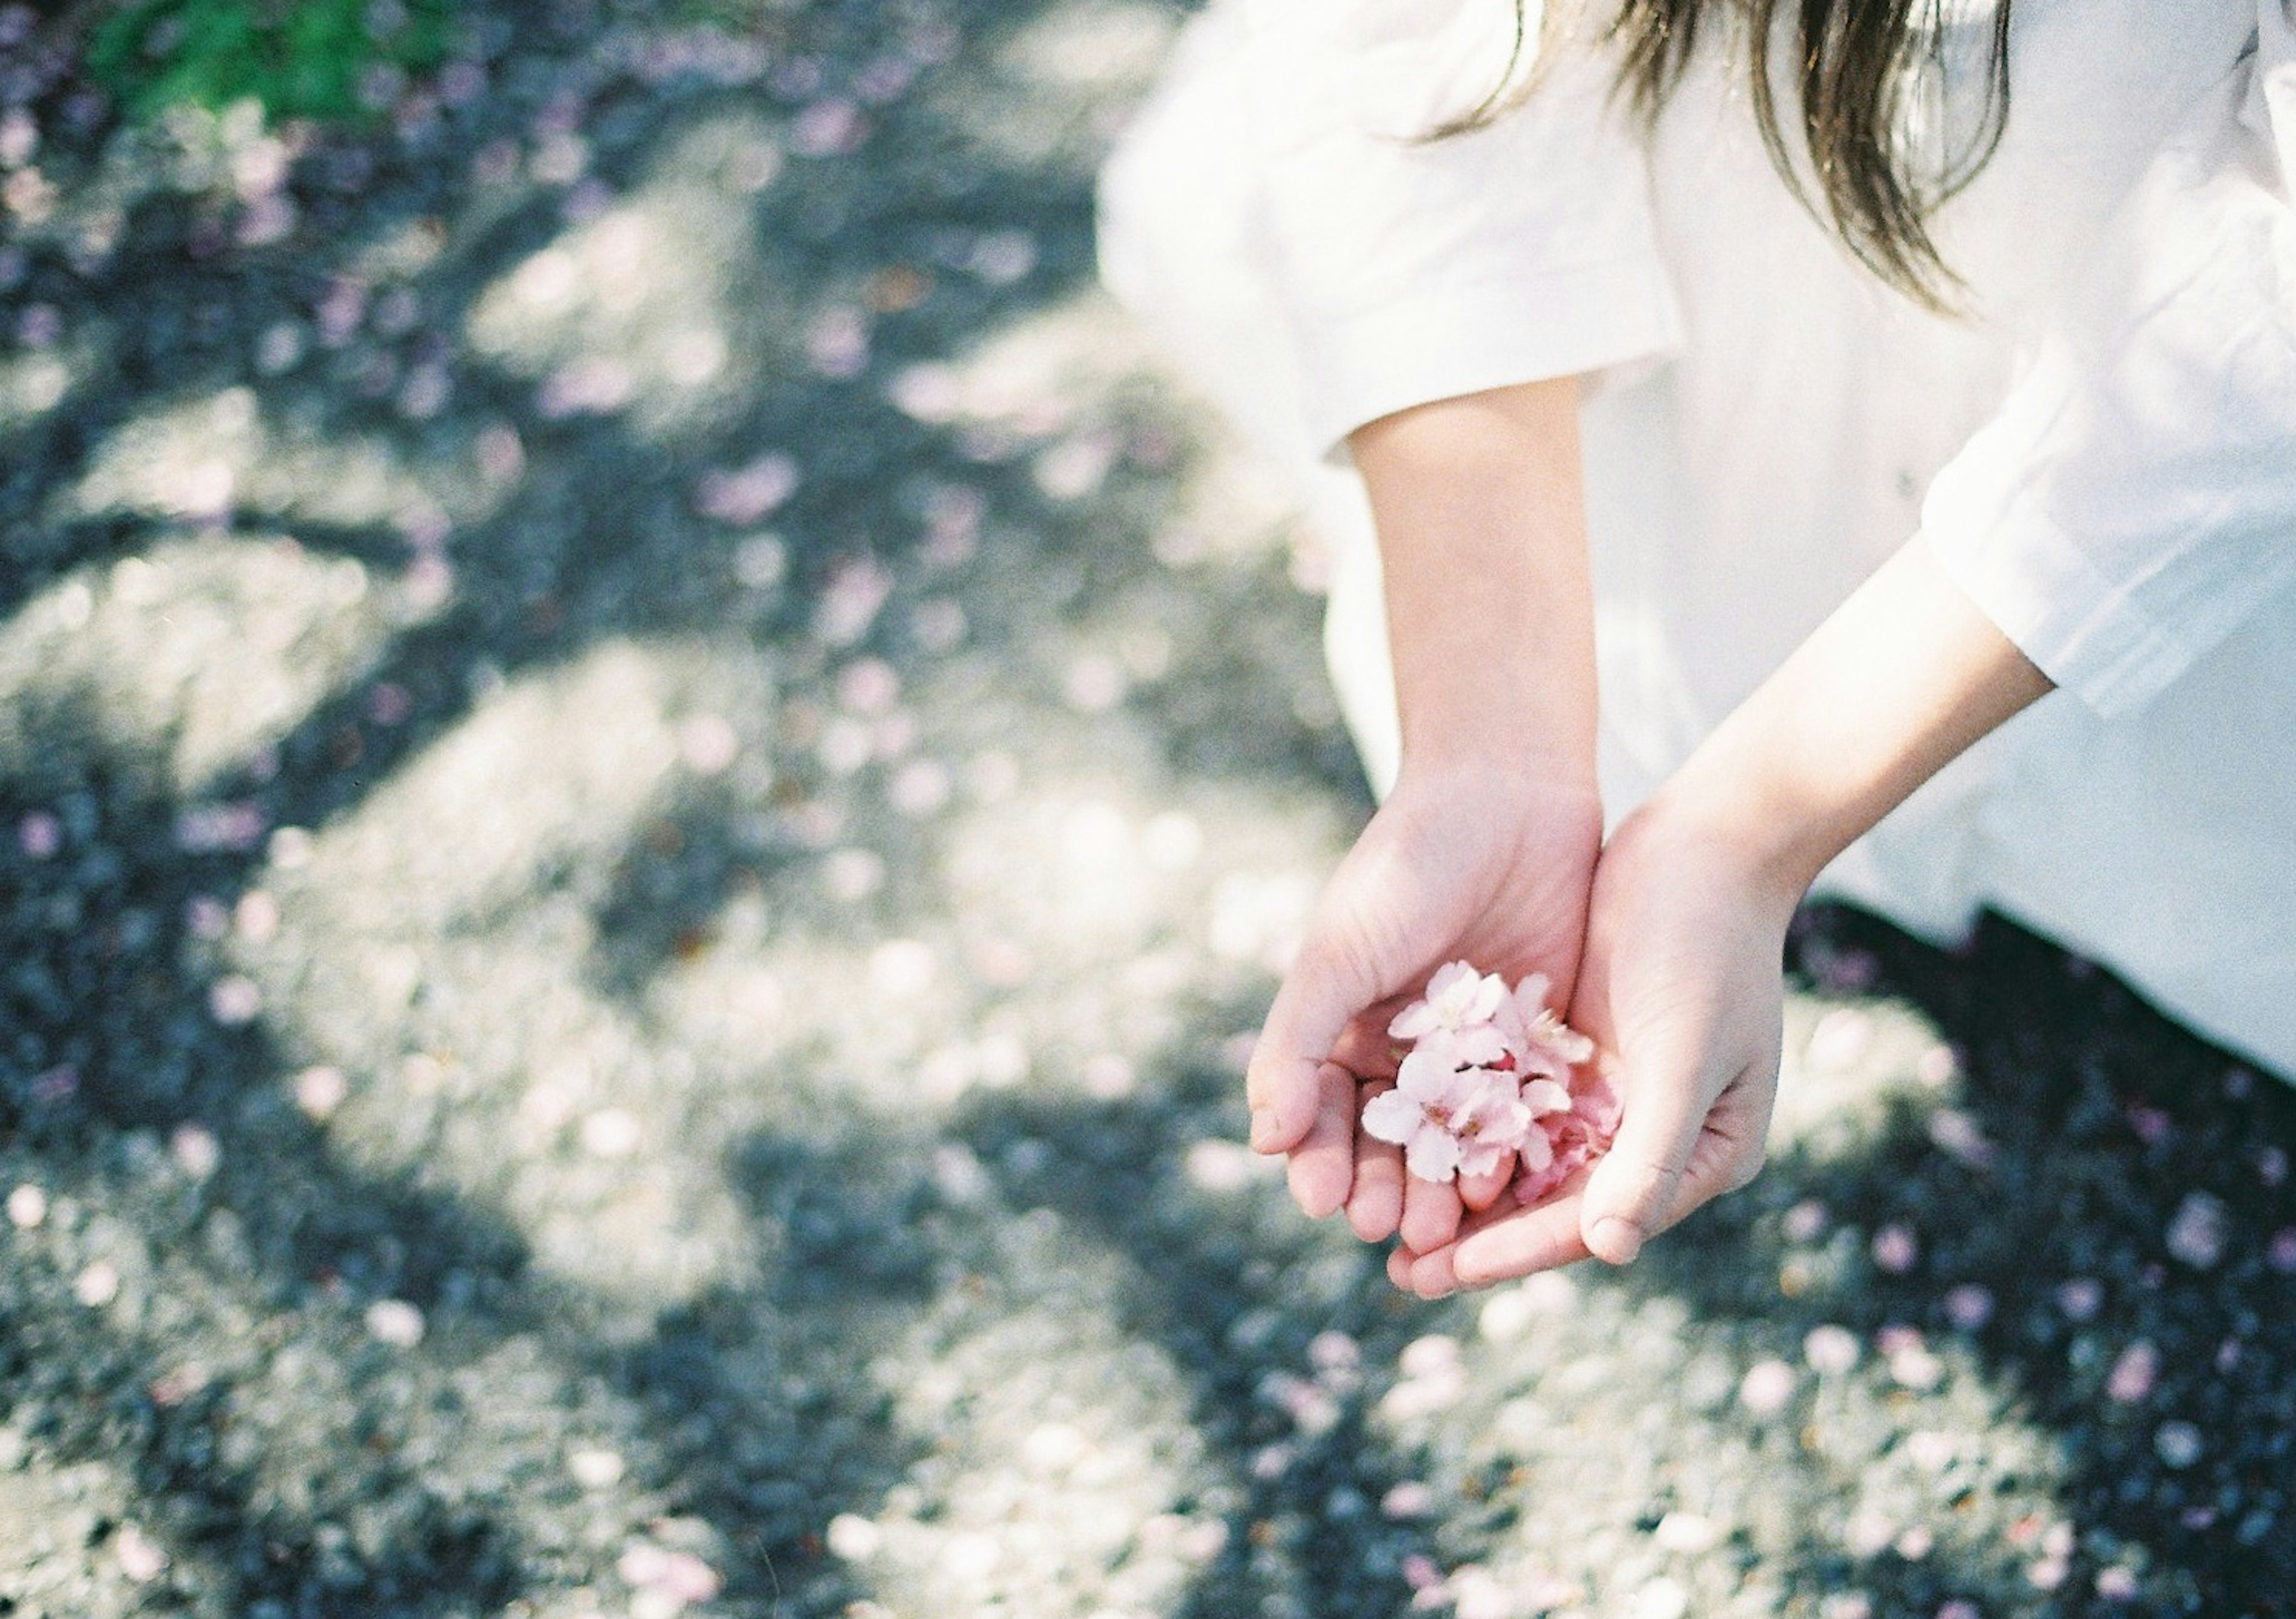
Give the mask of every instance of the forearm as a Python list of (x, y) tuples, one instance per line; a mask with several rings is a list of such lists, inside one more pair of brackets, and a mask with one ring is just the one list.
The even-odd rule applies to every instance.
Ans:
[(1950, 580), (1928, 547), (1917, 540), (1905, 547), (1842, 604), (1708, 740), (1662, 791), (1654, 805), (1693, 816), (1754, 867), (1772, 892), (1791, 905), (1830, 860), (1968, 746), (2051, 690), (2051, 684)]
[(1591, 787), (1596, 708), (1592, 602), (1584, 531), (1575, 379), (1560, 378), (1432, 402), (1367, 423), (1349, 442), (1367, 486), (1380, 540), (1406, 771), (1464, 760), (1513, 760)]

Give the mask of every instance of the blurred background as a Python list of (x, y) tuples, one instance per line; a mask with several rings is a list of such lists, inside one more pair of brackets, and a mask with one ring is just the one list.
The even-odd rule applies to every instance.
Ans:
[(2163, 1023), (2104, 975), (2002, 924), (1947, 957), (1849, 912), (1814, 911), (1797, 928), (1785, 1109), (1772, 1170), (1618, 1275), (1577, 1271), (1429, 1306), (1391, 1294), (1377, 1253), (1300, 1219), (1240, 1141), (1242, 1054), (1316, 887), (1369, 808), (1319, 667), (1314, 572), (1283, 507), (1092, 284), (1092, 176), (1185, 18), (1165, 0), (91, 0), (0, 11), (0, 1613), (13, 1616), (1157, 1616), (1937, 1615), (2296, 1613), (2296, 1110), (2287, 1091)]

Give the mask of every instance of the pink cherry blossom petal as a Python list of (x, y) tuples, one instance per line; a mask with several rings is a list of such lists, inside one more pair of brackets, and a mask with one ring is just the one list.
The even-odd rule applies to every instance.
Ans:
[(1562, 1084), (1552, 1079), (1538, 1079), (1523, 1085), (1521, 1094), (1522, 1102), (1534, 1116), (1568, 1112), (1573, 1108), (1573, 1099), (1570, 1091)]
[(1424, 1116), (1419, 1105), (1399, 1090), (1389, 1090), (1366, 1102), (1362, 1118), (1364, 1131), (1377, 1139), (1398, 1146), (1409, 1140)]
[(1410, 1173), (1430, 1182), (1443, 1183), (1452, 1180), (1459, 1166), (1461, 1155), (1459, 1139), (1443, 1127), (1427, 1122), (1414, 1132), (1406, 1148), (1406, 1165)]

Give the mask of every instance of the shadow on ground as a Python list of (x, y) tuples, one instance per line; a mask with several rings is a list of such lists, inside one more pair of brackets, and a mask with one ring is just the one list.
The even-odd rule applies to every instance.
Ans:
[[(1553, 1579), (1513, 1586), (1519, 1611), (1625, 1600), (1663, 1576), (1717, 1611), (1869, 1612), (2080, 1612), (2119, 1579), (2154, 1611), (2286, 1611), (2291, 1480), (2289, 1100), (2010, 929), (1943, 957), (1845, 916), (1819, 917), (1800, 948), (1820, 988), (1910, 999), (1964, 1056), (1946, 1136), (1933, 1097), (1829, 1157), (1796, 1158), (1619, 1279), (1573, 1294), (1693, 1353), (1800, 1361), (1812, 1327), (1849, 1331), (1881, 1413), (1843, 1455), (1921, 1449), (1879, 1366), (1910, 1330), (2058, 1459), (2030, 1477), (1977, 1468), (1915, 1500), (1979, 1526), (1937, 1542), (1747, 1528), (1690, 1563), (1574, 1557), (1555, 1473), (1489, 1464), (1487, 1437), (1398, 1415), (1451, 1334), (1473, 1344), (1456, 1413), (1628, 1358), (1602, 1344), (1525, 1341), (1389, 1296), (1374, 1256), (1299, 1221), (1237, 1150), (1233, 1057), (1283, 937), (1363, 803), (1267, 519), (1088, 290), (1091, 168), (1175, 21), (1162, 5), (872, 4), (740, 10), (729, 34), (641, 8), (490, 9), (471, 25), (485, 93), (447, 102), (418, 86), (378, 135), (289, 143), (226, 122), (148, 138), (109, 131), (67, 80), (38, 91), (53, 213), (11, 226), (0, 391), (1, 1175), (14, 1186), (0, 1284), (0, 1601), (19, 1614), (849, 1613), (1391, 1614), (1458, 1565), (1535, 1552)], [(1640, 1493), (1606, 1533), (1643, 1539), (1703, 1463), (1682, 1443), (1626, 1426), (1579, 1438), (1578, 1465)], [(1818, 1500), (1844, 1491), (1840, 1458), (1724, 1401), (1696, 1408)], [(1691, 1399), (1665, 1378), (1630, 1393), (1659, 1413)], [(1877, 1266), (1875, 1240), (1902, 1227), (1913, 1257)]]

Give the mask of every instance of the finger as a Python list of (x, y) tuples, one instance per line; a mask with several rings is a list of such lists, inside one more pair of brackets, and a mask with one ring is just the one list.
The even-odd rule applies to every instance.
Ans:
[(1331, 1057), (1359, 1075), (1385, 1077), (1395, 1074), (1404, 1046), (1386, 1032), (1393, 1014), (1391, 1006), (1380, 1006), (1352, 1019), (1341, 1032), (1332, 1051)]
[(1398, 1286), (1425, 1300), (1439, 1299), (1458, 1290), (1460, 1285), (1452, 1269), (1454, 1245), (1447, 1245), (1429, 1253), (1416, 1253), (1408, 1249), (1398, 1248), (1395, 1258), (1403, 1262)]
[(1703, 1204), (1720, 1196), (1742, 1188), (1759, 1175), (1766, 1161), (1766, 1133), (1771, 1108), (1766, 1088), (1750, 1083), (1751, 1069), (1724, 1090), (1705, 1120), (1667, 1223), (1676, 1223)]
[(1481, 1174), (1471, 1177), (1462, 1173), (1458, 1182), (1458, 1196), (1466, 1211), (1479, 1213), (1491, 1207), (1510, 1185), (1515, 1165), (1513, 1155), (1509, 1152), (1498, 1166)]
[(1445, 1284), (1447, 1290), (1480, 1287), (1569, 1264), (1587, 1256), (1589, 1251), (1581, 1236), (1579, 1197), (1567, 1194), (1535, 1205), (1504, 1211), (1471, 1229), (1446, 1250), (1423, 1256), (1414, 1270), (1414, 1280), (1423, 1284)]
[(1406, 1176), (1399, 1235), (1405, 1246), (1421, 1253), (1448, 1244), (1457, 1233), (1462, 1210), (1456, 1190), (1450, 1183), (1438, 1183)]
[(1389, 1253), (1386, 1264), (1387, 1274), (1391, 1284), (1400, 1290), (1407, 1292), (1414, 1291), (1412, 1286), (1412, 1267), (1415, 1256), (1408, 1250), (1398, 1246)]
[(1632, 1058), (1619, 1087), (1623, 1110), (1615, 1140), (1588, 1179), (1580, 1212), (1582, 1234), (1587, 1252), (1616, 1266), (1631, 1262), (1649, 1237), (1670, 1223), (1685, 1171), (1690, 1165), (1718, 1087), (1703, 1085), (1694, 1060), (1660, 1052)]
[(1247, 1095), (1251, 1111), (1250, 1146), (1262, 1154), (1287, 1153), (1300, 1146), (1316, 1122), (1324, 1088), (1321, 1070), (1365, 997), (1353, 995), (1341, 973), (1304, 950), (1279, 989), (1247, 1068)]
[(1521, 1211), (1455, 1244), (1449, 1256), (1451, 1271), (1457, 1287), (1478, 1288), (1554, 1269), (1578, 1262), (1590, 1254), (1575, 1217), (1578, 1211), (1565, 1204), (1549, 1204)]
[(1308, 1130), (1291, 1154), (1286, 1175), (1294, 1201), (1311, 1218), (1322, 1219), (1339, 1210), (1349, 1197), (1354, 1174), (1357, 1081), (1354, 1075), (1334, 1063), (1319, 1064), (1316, 1105)]
[[(1367, 1242), (1382, 1242), (1396, 1234), (1402, 1214), (1405, 1197), (1405, 1170), (1401, 1147), (1357, 1131), (1354, 1183), (1346, 1208), (1349, 1225), (1358, 1237)], [(1383, 1082), (1364, 1088), (1360, 1099), (1364, 1104), (1394, 1088), (1391, 1083)]]

